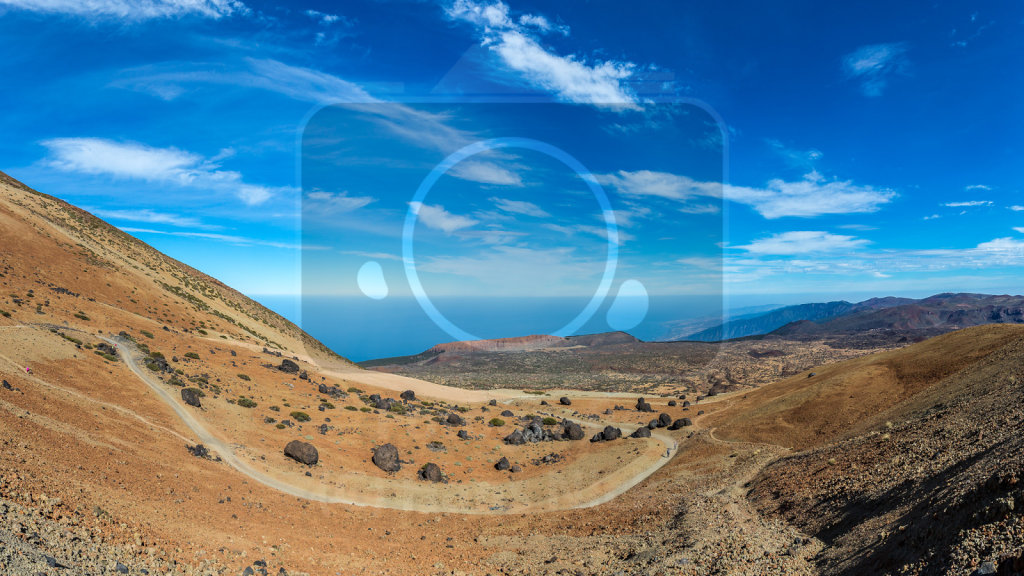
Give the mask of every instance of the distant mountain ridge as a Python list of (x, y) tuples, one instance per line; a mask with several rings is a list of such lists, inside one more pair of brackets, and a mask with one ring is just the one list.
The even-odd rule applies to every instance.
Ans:
[(975, 294), (971, 293), (943, 293), (921, 299), (890, 297), (874, 298), (857, 303), (842, 301), (796, 305), (778, 309), (756, 317), (733, 321), (687, 336), (686, 340), (715, 341), (769, 334), (791, 338), (821, 337), (884, 330), (919, 332), (931, 335), (972, 326), (995, 323), (1024, 323), (1024, 296)]
[(835, 301), (823, 303), (810, 303), (784, 307), (760, 315), (731, 320), (720, 325), (686, 336), (681, 339), (710, 342), (767, 334), (792, 322), (805, 321), (823, 321), (866, 310), (875, 310), (913, 302), (912, 299), (889, 297), (884, 298), (874, 298), (858, 303), (852, 303), (845, 301)]

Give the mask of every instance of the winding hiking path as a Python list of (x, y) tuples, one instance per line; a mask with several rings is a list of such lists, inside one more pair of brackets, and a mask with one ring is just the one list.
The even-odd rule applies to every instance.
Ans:
[[(121, 338), (109, 338), (100, 336), (102, 340), (116, 346), (118, 354), (128, 368), (163, 400), (207, 448), (217, 453), (224, 462), (239, 472), (264, 485), (287, 494), (312, 501), (422, 512), (468, 514), (524, 513), (524, 509), (507, 510), (469, 510), (457, 507), (417, 505), (406, 502), (382, 502), (378, 499), (361, 498), (339, 494), (337, 489), (331, 489), (331, 493), (305, 489), (256, 469), (237, 456), (231, 446), (210, 432), (193, 414), (174, 398), (162, 384), (140, 368), (133, 353), (135, 348), (131, 342)], [(582, 503), (559, 505), (560, 498), (543, 500), (528, 506), (526, 510), (537, 509), (550, 510), (588, 508), (607, 503), (637, 485), (671, 460), (678, 448), (674, 439), (660, 434), (655, 434), (651, 437), (661, 442), (666, 450), (664, 455), (638, 473), (618, 482), (600, 495)], [(571, 419), (587, 429), (612, 425), (623, 428), (624, 435), (632, 431), (629, 426), (602, 421)]]

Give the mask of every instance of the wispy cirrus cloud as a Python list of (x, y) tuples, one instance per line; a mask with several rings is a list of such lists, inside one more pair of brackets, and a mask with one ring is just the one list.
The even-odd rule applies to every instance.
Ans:
[(527, 201), (513, 200), (495, 197), (491, 197), (489, 201), (493, 202), (498, 209), (504, 212), (540, 218), (547, 218), (552, 215), (535, 204)]
[(324, 216), (331, 216), (354, 211), (375, 201), (374, 197), (364, 196), (350, 196), (346, 193), (335, 193), (319, 190), (313, 190), (303, 196), (303, 213)]
[(130, 227), (118, 227), (124, 232), (132, 234), (149, 234), (164, 235), (209, 240), (243, 246), (261, 246), (291, 250), (330, 250), (330, 247), (301, 243), (290, 243), (232, 235), (204, 232), (170, 231)]
[(547, 18), (533, 14), (523, 14), (517, 19), (511, 15), (509, 6), (500, 0), (479, 2), (472, 0), (455, 0), (446, 7), (446, 13), (452, 20), (470, 23), (476, 28), (482, 46), (499, 57), (501, 64), (535, 87), (548, 91), (569, 102), (613, 109), (638, 109), (637, 100), (625, 83), (634, 73), (637, 67), (634, 63), (611, 60), (590, 62), (576, 55), (560, 55), (542, 45), (537, 35), (555, 31), (568, 35), (568, 28), (553, 26)]
[(200, 155), (175, 148), (158, 148), (135, 142), (121, 142), (100, 138), (80, 137), (51, 139), (41, 142), (49, 150), (49, 155), (44, 161), (48, 166), (62, 171), (167, 184), (235, 196), (247, 205), (260, 205), (278, 193), (295, 191), (290, 187), (270, 187), (247, 183), (239, 172), (220, 169), (216, 158), (205, 158)]
[(468, 217), (451, 213), (446, 210), (443, 206), (437, 205), (430, 205), (419, 202), (410, 202), (409, 204), (413, 212), (418, 217), (418, 221), (428, 228), (442, 231), (446, 234), (451, 234), (455, 232), (478, 224), (478, 221)]
[(192, 16), (217, 19), (238, 14), (248, 14), (250, 11), (243, 2), (236, 0), (0, 0), (0, 5), (41, 13), (70, 15), (92, 19), (115, 19), (121, 21), (136, 22), (148, 20)]
[(223, 227), (203, 223), (196, 218), (147, 209), (131, 210), (107, 209), (91, 209), (91, 213), (101, 218), (109, 220), (147, 223), (156, 224), (164, 224), (177, 227), (197, 229), (214, 230)]
[[(816, 172), (807, 173), (801, 180), (791, 181), (772, 179), (763, 187), (738, 186), (698, 181), (686, 176), (662, 172), (641, 170), (632, 172), (627, 171), (595, 176), (602, 185), (610, 186), (621, 194), (634, 197), (653, 196), (685, 203), (697, 198), (724, 198), (730, 201), (749, 205), (767, 219), (786, 217), (814, 217), (824, 215), (874, 212), (897, 196), (894, 191), (855, 184), (850, 181), (828, 180)], [(690, 205), (690, 212), (703, 213), (707, 211)]]
[(838, 235), (822, 231), (790, 231), (755, 240), (749, 244), (735, 247), (742, 249), (751, 254), (776, 255), (788, 256), (818, 253), (850, 252), (867, 245), (869, 241), (845, 235)]
[[(300, 102), (323, 105), (341, 105), (362, 114), (398, 138), (424, 148), (436, 150), (446, 154), (477, 141), (478, 137), (469, 131), (453, 127), (445, 115), (421, 110), (405, 104), (385, 101), (374, 96), (359, 84), (319, 70), (292, 65), (272, 59), (245, 58), (240, 64), (221, 64), (201, 65), (178, 62), (128, 70), (112, 86), (144, 92), (166, 100), (174, 100), (187, 92), (187, 87), (197, 85), (229, 85), (272, 92)], [(486, 184), (521, 185), (521, 176), (493, 161), (480, 159), (461, 163), (448, 173), (460, 179)], [(494, 153), (484, 153), (481, 157), (494, 156)]]
[(950, 207), (959, 207), (963, 208), (976, 207), (992, 206), (994, 202), (986, 200), (974, 200), (970, 201), (964, 201), (948, 202), (943, 204), (943, 206)]
[(859, 82), (863, 94), (868, 97), (877, 97), (881, 96), (886, 87), (891, 76), (906, 73), (908, 65), (906, 42), (865, 45), (858, 48), (843, 58), (843, 69), (847, 77)]

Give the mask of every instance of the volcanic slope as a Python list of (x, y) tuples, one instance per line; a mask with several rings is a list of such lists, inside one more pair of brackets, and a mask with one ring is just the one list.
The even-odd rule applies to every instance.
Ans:
[(1024, 460), (1024, 334), (1024, 326), (990, 325), (949, 333), (906, 348), (835, 364), (748, 393), (706, 419), (718, 438), (731, 441), (763, 442), (802, 450), (768, 465), (752, 482), (749, 498), (762, 513), (782, 519), (823, 542), (824, 548), (814, 561), (823, 574), (969, 574), (987, 561), (1004, 575), (1024, 572)]

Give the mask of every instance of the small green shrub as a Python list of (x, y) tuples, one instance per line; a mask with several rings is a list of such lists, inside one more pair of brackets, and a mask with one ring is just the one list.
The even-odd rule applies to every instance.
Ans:
[(289, 414), (293, 418), (298, 422), (307, 422), (311, 420), (310, 416), (304, 412), (298, 411), (294, 411)]
[(322, 401), (321, 404), (325, 409), (334, 409), (335, 405), (330, 402), (324, 401)]
[(242, 380), (245, 381), (251, 381), (251, 379), (248, 375), (244, 374), (238, 374), (237, 377)]
[(148, 369), (152, 371), (157, 372), (161, 370), (161, 368), (156, 362), (148, 361), (145, 364)]
[(390, 408), (390, 412), (401, 414), (406, 414), (406, 409), (405, 405), (396, 403), (397, 404), (392, 404)]
[(243, 396), (241, 396), (237, 401), (237, 405), (247, 408), (253, 408), (257, 406), (257, 403), (251, 399)]
[(286, 425), (282, 423), (278, 423), (276, 426), (277, 429), (282, 429), (286, 428)]
[(505, 421), (499, 418), (492, 418), (488, 423), (490, 426), (495, 427), (500, 427), (505, 425)]
[(74, 314), (75, 317), (85, 321), (89, 321), (90, 319), (87, 315), (82, 312), (76, 312), (78, 313)]
[(363, 406), (358, 409), (362, 412), (371, 412), (371, 409), (367, 406)]
[(149, 356), (152, 358), (157, 359), (165, 359), (165, 358), (164, 354), (158, 351), (152, 351), (154, 352), (150, 352)]
[(102, 357), (107, 361), (116, 362), (117, 358), (111, 354), (105, 353), (99, 350), (95, 350), (94, 353)]
[(173, 376), (169, 379), (168, 383), (172, 385), (182, 387), (184, 386), (184, 382), (177, 377), (177, 375), (174, 376)]
[(186, 389), (196, 394), (197, 396), (201, 398), (206, 396), (204, 392), (201, 389), (197, 388), (188, 388)]
[(1, 315), (6, 318), (10, 318), (11, 317), (11, 313), (5, 310), (0, 310), (0, 315)]
[(144, 336), (150, 339), (153, 339), (154, 337), (153, 333), (146, 330), (140, 330), (140, 333)]
[(360, 410), (356, 407), (351, 405), (347, 405), (346, 407), (345, 405), (345, 409), (351, 411), (356, 411)]
[(190, 359), (199, 360), (200, 358), (198, 354), (194, 352), (188, 352), (184, 354), (185, 357)]
[(558, 424), (558, 420), (556, 418), (550, 417), (546, 417), (542, 420), (542, 424), (546, 426), (552, 426)]
[(280, 407), (275, 405), (273, 405), (268, 408), (272, 411), (278, 412), (280, 411)]
[(348, 388), (346, 391), (350, 393), (361, 394), (363, 393), (363, 390), (353, 386)]
[(197, 332), (200, 334), (205, 336), (209, 334), (208, 333), (206, 330), (200, 329), (196, 329), (196, 333)]

